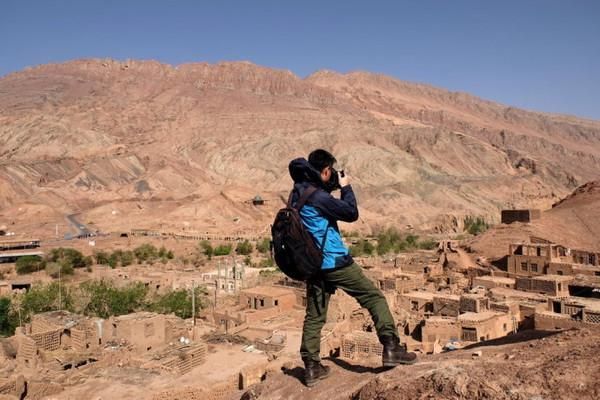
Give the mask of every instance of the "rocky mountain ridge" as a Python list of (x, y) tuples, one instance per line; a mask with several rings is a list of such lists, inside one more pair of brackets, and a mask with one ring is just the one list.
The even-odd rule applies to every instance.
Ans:
[[(383, 225), (412, 226), (431, 231), (460, 231), (465, 215), (480, 215), (497, 222), (500, 208), (549, 207), (580, 184), (597, 178), (600, 170), (600, 122), (572, 117), (523, 111), (471, 96), (364, 72), (341, 74), (324, 70), (302, 79), (287, 71), (271, 69), (244, 62), (186, 64), (175, 67), (152, 61), (79, 60), (32, 68), (0, 78), (0, 213), (6, 218), (29, 221), (33, 210), (48, 221), (63, 213), (80, 212), (106, 230), (138, 226), (260, 232), (267, 226), (290, 186), (287, 163), (317, 147), (330, 148), (349, 173), (360, 201), (361, 221), (351, 229), (369, 231)], [(249, 201), (257, 193), (267, 200), (265, 207), (253, 207)]]

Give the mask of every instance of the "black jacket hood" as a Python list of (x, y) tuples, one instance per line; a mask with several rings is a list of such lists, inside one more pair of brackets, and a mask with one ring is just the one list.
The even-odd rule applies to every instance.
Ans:
[(318, 187), (322, 187), (322, 181), (320, 176), (320, 172), (313, 168), (305, 158), (298, 158), (291, 161), (288, 167), (290, 175), (294, 182), (295, 183), (311, 183)]

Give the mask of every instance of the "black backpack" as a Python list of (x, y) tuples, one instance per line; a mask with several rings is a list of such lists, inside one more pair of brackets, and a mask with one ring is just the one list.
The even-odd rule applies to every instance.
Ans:
[[(299, 212), (309, 198), (318, 188), (309, 185), (298, 200), (295, 206), (292, 206), (292, 200), (293, 190), (290, 194), (286, 207), (279, 210), (271, 227), (273, 256), (278, 267), (289, 277), (295, 280), (306, 281), (316, 277), (320, 274), (323, 257), (322, 250), (317, 246), (313, 237), (306, 229), (301, 219)], [(326, 233), (321, 247), (323, 247), (326, 237)]]

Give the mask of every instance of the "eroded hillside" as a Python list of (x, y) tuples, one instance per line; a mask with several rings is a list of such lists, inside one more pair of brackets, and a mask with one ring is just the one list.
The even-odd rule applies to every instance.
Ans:
[[(265, 68), (248, 63), (190, 64), (174, 67), (150, 61), (79, 60), (63, 64), (44, 65), (0, 78), (0, 209), (5, 218), (28, 221), (34, 208), (42, 221), (58, 214), (80, 212), (106, 230), (136, 226), (173, 228), (218, 229), (255, 232), (267, 226), (290, 185), (286, 163), (318, 146), (331, 149), (351, 176), (360, 201), (361, 219), (357, 229), (368, 231), (376, 225), (411, 224), (427, 230), (446, 231), (460, 230), (464, 215), (481, 215), (497, 221), (499, 209), (507, 207), (548, 207), (583, 182), (597, 178), (600, 167), (600, 122), (571, 117), (527, 112), (469, 96), (362, 72), (344, 75), (323, 71), (302, 80), (290, 72)], [(265, 208), (253, 207), (248, 201), (258, 193), (267, 200)]]

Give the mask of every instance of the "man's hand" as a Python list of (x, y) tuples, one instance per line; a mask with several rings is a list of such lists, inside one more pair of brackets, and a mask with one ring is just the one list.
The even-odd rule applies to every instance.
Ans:
[(342, 176), (340, 171), (338, 171), (338, 180), (341, 188), (350, 184), (349, 179), (347, 173), (343, 176)]

